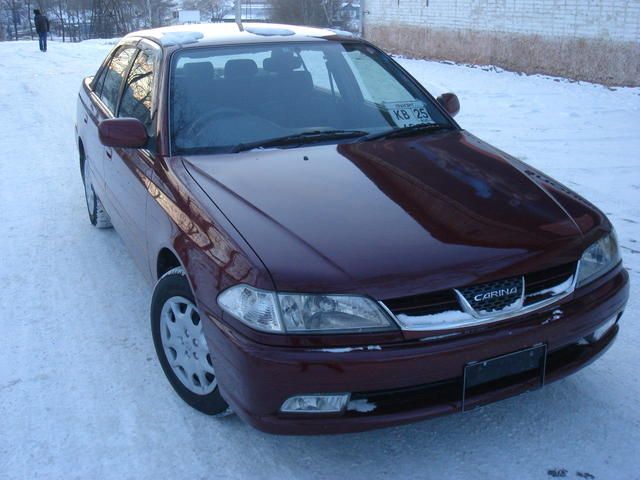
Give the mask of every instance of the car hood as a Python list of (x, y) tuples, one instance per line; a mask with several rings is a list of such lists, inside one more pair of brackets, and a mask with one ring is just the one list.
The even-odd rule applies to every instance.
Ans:
[(578, 259), (585, 245), (579, 227), (558, 201), (521, 169), (522, 165), (463, 130), (419, 137), (289, 149), (258, 150), (236, 154), (184, 157), (185, 167), (208, 196), (230, 220), (268, 269), (278, 290), (350, 292), (367, 294), (380, 299), (391, 298), (492, 280), (542, 269)]

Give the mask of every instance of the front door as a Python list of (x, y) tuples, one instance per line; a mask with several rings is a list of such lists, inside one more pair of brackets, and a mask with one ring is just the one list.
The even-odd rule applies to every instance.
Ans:
[(115, 148), (105, 147), (104, 169), (108, 202), (118, 218), (112, 218), (114, 224), (139, 266), (146, 275), (150, 275), (147, 254), (145, 214), (148, 194), (147, 188), (152, 173), (154, 157), (152, 151), (156, 134), (153, 101), (155, 85), (155, 73), (159, 58), (159, 51), (154, 47), (141, 42), (127, 75), (117, 111), (117, 117), (139, 119), (145, 126), (150, 137), (148, 148), (140, 149)]

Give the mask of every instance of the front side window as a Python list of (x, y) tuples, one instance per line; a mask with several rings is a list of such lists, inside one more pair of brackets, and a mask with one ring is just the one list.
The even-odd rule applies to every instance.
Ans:
[(120, 117), (132, 117), (141, 121), (147, 129), (148, 133), (153, 133), (151, 128), (152, 124), (152, 108), (154, 80), (154, 71), (155, 55), (150, 51), (143, 50), (138, 53), (129, 73), (120, 104), (118, 115)]
[[(176, 52), (172, 58), (170, 93), (170, 129), (173, 154), (223, 153), (276, 145), (281, 146), (326, 142), (330, 135), (335, 136), (333, 143), (418, 125), (442, 125), (448, 128), (455, 128), (437, 106), (387, 57), (368, 45), (355, 42), (318, 42), (191, 48)], [(272, 142), (284, 138), (287, 142)]]
[(114, 56), (107, 69), (105, 75), (101, 91), (100, 96), (104, 104), (108, 107), (111, 112), (115, 113), (120, 89), (129, 64), (136, 50), (134, 47), (124, 47)]

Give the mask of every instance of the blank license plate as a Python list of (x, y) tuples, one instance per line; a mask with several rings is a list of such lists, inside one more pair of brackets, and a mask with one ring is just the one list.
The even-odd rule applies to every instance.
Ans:
[(464, 374), (463, 397), (463, 411), (464, 409), (464, 400), (480, 390), (504, 387), (510, 383), (527, 382), (532, 384), (532, 388), (541, 387), (544, 382), (544, 373), (546, 361), (546, 345), (542, 344), (530, 348), (479, 362), (472, 362), (465, 367)]

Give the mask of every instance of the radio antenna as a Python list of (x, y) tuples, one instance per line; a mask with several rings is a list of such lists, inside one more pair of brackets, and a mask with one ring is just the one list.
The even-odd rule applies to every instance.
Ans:
[(245, 30), (244, 29), (242, 22), (242, 4), (241, 0), (236, 0), (235, 9), (235, 20), (238, 27), (241, 32)]

